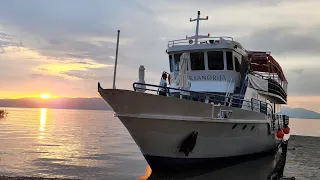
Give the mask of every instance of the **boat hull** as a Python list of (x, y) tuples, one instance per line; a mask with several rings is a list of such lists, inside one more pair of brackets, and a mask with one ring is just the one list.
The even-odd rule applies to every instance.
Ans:
[[(153, 170), (178, 170), (201, 165), (211, 164), (211, 167), (225, 166), (231, 164), (248, 160), (252, 157), (260, 156), (275, 151), (279, 142), (270, 128), (270, 123), (264, 114), (232, 107), (226, 107), (216, 108), (209, 104), (194, 101), (130, 91), (126, 90), (108, 89), (99, 88), (99, 92), (102, 97), (112, 108), (117, 116), (126, 128), (140, 149), (145, 158)], [(225, 110), (231, 110), (232, 114), (230, 119), (218, 119), (216, 118), (221, 108)], [(189, 143), (188, 136), (196, 132), (195, 136)]]
[[(154, 170), (181, 170), (198, 166), (205, 166), (210, 165), (210, 168), (217, 168), (239, 163), (257, 157), (274, 152), (277, 148), (278, 143), (273, 134), (268, 134), (268, 124), (258, 124), (254, 123), (250, 124), (221, 123), (213, 122), (199, 122), (163, 119), (159, 119), (123, 117), (118, 117), (127, 129), (138, 146), (150, 166)], [(180, 150), (183, 143), (192, 132), (197, 132), (197, 136), (194, 142), (194, 146), (188, 154)]]
[(204, 169), (204, 168), (212, 170), (216, 170), (222, 168), (228, 167), (234, 165), (244, 162), (257, 159), (271, 154), (276, 154), (277, 150), (278, 149), (273, 149), (275, 150), (271, 150), (264, 152), (257, 153), (238, 156), (227, 157), (207, 158), (177, 158), (163, 157), (147, 155), (144, 155), (145, 158), (152, 170), (157, 172), (162, 171), (168, 172), (169, 171), (184, 171), (189, 169), (191, 170), (200, 169)]

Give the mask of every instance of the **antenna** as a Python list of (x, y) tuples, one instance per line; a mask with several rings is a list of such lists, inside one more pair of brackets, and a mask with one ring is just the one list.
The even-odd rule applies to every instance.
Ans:
[[(196, 19), (191, 19), (190, 17), (190, 22), (197, 21), (196, 29), (196, 33), (194, 37), (195, 38), (195, 44), (198, 44), (198, 40), (199, 34), (198, 36), (199, 28), (199, 21), (202, 20), (208, 20), (208, 16), (205, 17), (207, 18), (200, 18), (200, 11), (198, 11), (198, 14)], [(193, 37), (189, 37), (192, 38), (193, 38)]]

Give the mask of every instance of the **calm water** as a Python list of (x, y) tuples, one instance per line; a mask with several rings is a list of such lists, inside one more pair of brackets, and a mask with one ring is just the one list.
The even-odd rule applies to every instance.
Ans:
[[(9, 112), (8, 118), (0, 119), (0, 175), (18, 176), (38, 176), (68, 178), (95, 179), (136, 179), (150, 172), (148, 168), (147, 164), (136, 145), (125, 128), (117, 118), (113, 118), (112, 112), (102, 111), (67, 110), (49, 109), (32, 109), (6, 108)], [(292, 130), (292, 134), (314, 136), (320, 136), (320, 120), (290, 119), (290, 126)]]

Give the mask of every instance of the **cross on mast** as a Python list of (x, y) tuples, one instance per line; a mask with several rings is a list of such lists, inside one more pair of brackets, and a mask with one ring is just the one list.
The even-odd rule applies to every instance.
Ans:
[[(200, 11), (198, 11), (198, 15), (196, 19), (191, 19), (190, 17), (190, 22), (197, 21), (196, 28), (196, 33), (194, 37), (195, 39), (195, 44), (198, 44), (198, 40), (199, 34), (198, 35), (199, 31), (199, 21), (202, 20), (208, 20), (208, 16), (205, 17), (207, 18), (200, 18)], [(191, 36), (190, 38), (192, 38)]]

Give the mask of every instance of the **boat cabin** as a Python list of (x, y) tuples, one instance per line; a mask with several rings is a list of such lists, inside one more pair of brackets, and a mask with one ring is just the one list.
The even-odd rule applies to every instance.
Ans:
[[(182, 53), (187, 53), (189, 56), (187, 72), (188, 80), (191, 81), (191, 91), (204, 92), (225, 93), (229, 92), (233, 93), (241, 87), (241, 80), (243, 81), (245, 74), (248, 70), (249, 64), (246, 52), (241, 47), (240, 43), (236, 42), (231, 38), (226, 38), (220, 37), (218, 38), (211, 37), (201, 38), (199, 44), (197, 44), (191, 39), (169, 41), (167, 52), (169, 57), (169, 62), (171, 78), (172, 83), (179, 72), (179, 64)], [(173, 83), (172, 87), (175, 87)]]
[[(252, 98), (272, 105), (273, 112), (280, 111), (279, 104), (286, 104), (287, 100), (287, 81), (281, 67), (273, 57), (268, 52), (249, 51), (242, 47), (242, 45), (231, 37), (211, 37), (210, 34), (206, 35), (199, 35), (199, 20), (208, 20), (208, 17), (201, 19), (198, 12), (198, 18), (189, 21), (197, 21), (196, 32), (195, 36), (189, 37), (182, 39), (169, 41), (166, 52), (168, 55), (171, 79), (171, 83), (170, 87), (174, 88), (178, 88), (174, 82), (179, 73), (179, 66), (180, 58), (183, 53), (187, 53), (189, 57), (187, 61), (187, 75), (188, 79), (191, 83), (190, 91), (199, 92), (219, 94), (228, 97), (237, 97), (251, 102)], [(203, 101), (210, 102), (210, 97), (204, 97)]]

